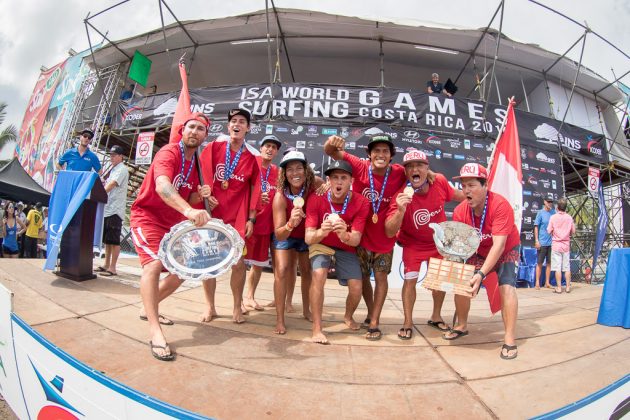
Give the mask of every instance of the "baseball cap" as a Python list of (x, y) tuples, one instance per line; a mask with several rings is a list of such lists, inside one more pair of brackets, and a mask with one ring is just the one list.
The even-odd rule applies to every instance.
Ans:
[(289, 152), (285, 154), (280, 163), (279, 166), (284, 169), (288, 163), (295, 161), (299, 161), (305, 164), (307, 163), (306, 159), (303, 153), (296, 150)]
[(384, 133), (379, 133), (377, 134), (368, 135), (368, 139), (367, 150), (369, 154), (374, 146), (379, 143), (385, 143), (389, 146), (392, 157), (395, 155), (395, 149), (394, 144), (392, 138), (388, 135)]
[(407, 163), (416, 162), (420, 162), (427, 163), (428, 165), (428, 161), (427, 157), (425, 153), (419, 150), (413, 150), (406, 153), (403, 158), (403, 166), (407, 164)]
[(228, 111), (228, 122), (235, 116), (240, 115), (244, 116), (246, 119), (249, 125), (251, 120), (251, 116), (250, 112), (244, 109), (240, 108), (236, 108)]
[(553, 194), (550, 193), (544, 197), (543, 200), (549, 202), (554, 203), (555, 201)]
[(280, 149), (282, 145), (281, 141), (275, 136), (273, 135), (267, 135), (261, 140), (260, 144), (261, 148), (265, 143), (270, 142), (274, 143), (276, 144), (278, 149)]
[(88, 129), (85, 129), (81, 131), (80, 135), (87, 134), (91, 140), (94, 136), (94, 132), (92, 130)]
[(351, 175), (353, 174), (351, 165), (346, 161), (344, 160), (338, 160), (336, 161), (332, 161), (324, 173), (327, 177), (332, 171), (337, 170), (341, 170), (347, 172)]
[(124, 155), (124, 151), (122, 147), (118, 145), (114, 145), (110, 148), (109, 153), (110, 154)]
[(210, 120), (204, 113), (196, 112), (191, 114), (190, 115), (182, 125), (182, 127), (186, 126), (186, 125), (189, 121), (194, 120), (199, 122), (203, 124), (206, 128), (207, 129), (210, 124)]
[(452, 178), (454, 179), (469, 178), (478, 178), (487, 179), (488, 177), (487, 171), (485, 167), (477, 163), (466, 163), (460, 170), (460, 175)]

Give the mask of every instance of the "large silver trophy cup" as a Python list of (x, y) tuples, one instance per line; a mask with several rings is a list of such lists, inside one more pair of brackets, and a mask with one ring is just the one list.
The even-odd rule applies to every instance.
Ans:
[(422, 284), (427, 289), (449, 292), (470, 297), (472, 296), (469, 280), (473, 276), (475, 269), (474, 265), (465, 264), (465, 261), (475, 253), (481, 241), (481, 237), (478, 230), (464, 223), (451, 221), (447, 221), (437, 224), (432, 222), (429, 226), (434, 230), (433, 238), (438, 251), (444, 259), (430, 258), (426, 277)]
[(244, 246), (244, 241), (236, 230), (231, 226), (218, 219), (211, 219), (207, 224), (201, 227), (197, 227), (188, 221), (184, 221), (172, 227), (170, 232), (164, 236), (160, 244), (158, 255), (164, 266), (168, 271), (178, 276), (183, 280), (200, 281), (219, 276), (231, 268), (241, 258)]

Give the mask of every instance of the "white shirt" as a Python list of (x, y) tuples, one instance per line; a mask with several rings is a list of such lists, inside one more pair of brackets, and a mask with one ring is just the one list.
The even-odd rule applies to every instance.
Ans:
[(107, 217), (116, 214), (124, 221), (125, 220), (126, 202), (129, 174), (125, 164), (121, 162), (112, 169), (106, 181), (106, 185), (114, 181), (118, 184), (108, 194), (108, 201), (105, 206), (104, 211), (104, 216)]

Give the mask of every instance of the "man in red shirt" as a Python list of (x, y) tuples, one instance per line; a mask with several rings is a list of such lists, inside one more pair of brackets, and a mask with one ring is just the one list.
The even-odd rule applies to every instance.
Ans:
[(244, 309), (262, 311), (263, 307), (256, 302), (254, 295), (262, 273), (262, 267), (268, 265), (271, 240), (271, 236), (274, 230), (272, 214), (272, 206), (273, 198), (277, 189), (278, 169), (272, 162), (282, 145), (281, 141), (275, 135), (267, 135), (261, 141), (260, 151), (261, 155), (255, 158), (259, 164), (261, 185), (261, 201), (262, 207), (257, 214), (253, 234), (245, 241), (248, 254), (245, 260), (251, 266), (247, 280), (248, 290), (244, 302)]
[[(420, 271), (425, 271), (429, 258), (442, 258), (437, 249), (432, 237), (434, 231), (429, 227), (429, 223), (439, 223), (447, 220), (444, 208), (445, 203), (452, 200), (461, 201), (465, 198), (462, 191), (453, 189), (442, 174), (436, 173), (434, 182), (429, 184), (427, 178), (429, 163), (425, 152), (414, 150), (404, 154), (403, 163), (407, 179), (406, 187), (400, 189), (395, 199), (390, 203), (385, 224), (385, 231), (388, 237), (396, 238), (403, 249), (404, 281), (402, 292), (404, 323), (397, 336), (403, 340), (411, 339), (413, 332), (413, 309), (416, 298), (416, 286)], [(433, 311), (428, 325), (441, 331), (448, 331), (450, 327), (442, 320), (441, 311), (446, 292), (433, 290), (432, 294), (433, 300)]]
[[(502, 303), (502, 316), (505, 330), (504, 341), (500, 356), (504, 359), (512, 359), (517, 357), (517, 350), (515, 333), (518, 308), (517, 295), (515, 291), (519, 253), (520, 236), (514, 221), (513, 208), (503, 196), (487, 190), (487, 180), (488, 176), (486, 168), (476, 163), (467, 163), (461, 168), (459, 176), (453, 179), (460, 179), (465, 200), (457, 206), (454, 212), (453, 220), (465, 223), (477, 229), (481, 235), (481, 242), (476, 254), (467, 262), (475, 265), (477, 269), (470, 280), (473, 297), (476, 295), (482, 282), (488, 274), (496, 271)], [(452, 340), (468, 334), (467, 327), (467, 319), (470, 307), (470, 298), (460, 295), (455, 295), (455, 301), (458, 324), (442, 337), (447, 340)]]
[[(208, 183), (212, 182), (212, 193), (211, 202), (212, 216), (234, 227), (245, 240), (253, 233), (261, 190), (260, 171), (254, 153), (258, 152), (246, 144), (245, 137), (250, 128), (251, 114), (245, 109), (233, 109), (228, 112), (228, 123), (229, 141), (217, 140), (207, 145), (200, 157), (204, 178)], [(232, 267), (230, 283), (234, 300), (233, 321), (238, 324), (245, 322), (242, 311), (242, 301), (246, 272), (244, 258)], [(202, 316), (202, 322), (209, 322), (217, 315), (214, 301), (216, 286), (216, 279), (210, 279), (203, 282), (204, 292), (208, 307)], [(247, 247), (244, 251), (245, 257), (247, 252)]]
[(130, 222), (133, 240), (143, 268), (140, 284), (141, 294), (144, 307), (139, 318), (149, 321), (151, 350), (154, 357), (163, 361), (173, 360), (174, 356), (169, 347), (161, 328), (161, 324), (169, 325), (173, 323), (158, 313), (158, 303), (171, 294), (181, 285), (182, 280), (172, 273), (159, 282), (159, 277), (164, 268), (158, 257), (158, 250), (161, 239), (176, 224), (187, 219), (201, 227), (209, 221), (210, 216), (206, 211), (192, 208), (190, 204), (196, 204), (201, 201), (200, 197), (210, 197), (210, 189), (207, 185), (200, 188), (198, 175), (195, 165), (195, 152), (207, 135), (209, 121), (202, 113), (194, 113), (182, 127), (182, 140), (178, 143), (173, 143), (163, 146), (156, 155), (145, 177), (137, 197), (131, 208)]
[[(383, 336), (379, 328), (380, 316), (387, 294), (388, 288), (387, 277), (391, 270), (392, 259), (395, 242), (395, 238), (385, 236), (385, 220), (388, 207), (394, 196), (404, 184), (406, 180), (404, 168), (397, 164), (391, 165), (392, 158), (395, 154), (394, 144), (390, 136), (382, 133), (369, 136), (367, 148), (368, 160), (363, 160), (344, 151), (345, 140), (338, 136), (330, 136), (324, 146), (324, 152), (336, 160), (344, 160), (351, 165), (353, 177), (353, 183), (352, 190), (362, 195), (367, 199), (370, 204), (371, 210), (368, 216), (365, 233), (357, 250), (357, 254), (361, 263), (363, 287), (363, 296), (368, 307), (368, 332), (365, 337), (369, 340), (378, 340)], [(373, 296), (370, 278), (373, 270), (376, 285)]]
[(310, 303), (313, 321), (312, 338), (313, 342), (321, 344), (330, 344), (322, 331), (322, 317), (324, 294), (324, 287), (329, 269), (334, 267), (339, 280), (346, 280), (348, 284), (348, 294), (344, 319), (345, 325), (354, 330), (360, 329), (360, 325), (356, 323), (352, 317), (361, 298), (362, 281), (361, 268), (355, 249), (359, 245), (369, 211), (369, 203), (361, 195), (351, 191), (353, 169), (348, 162), (342, 160), (331, 163), (325, 172), (330, 184), (330, 190), (326, 195), (311, 197), (306, 214), (305, 231), (305, 241), (308, 245), (312, 268), (312, 279), (310, 291)]

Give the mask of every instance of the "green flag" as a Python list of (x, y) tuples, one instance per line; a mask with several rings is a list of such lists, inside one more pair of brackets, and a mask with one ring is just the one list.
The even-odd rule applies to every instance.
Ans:
[(152, 61), (147, 57), (142, 54), (136, 50), (129, 70), (128, 77), (132, 80), (140, 84), (141, 86), (146, 87), (148, 78), (150, 72)]

